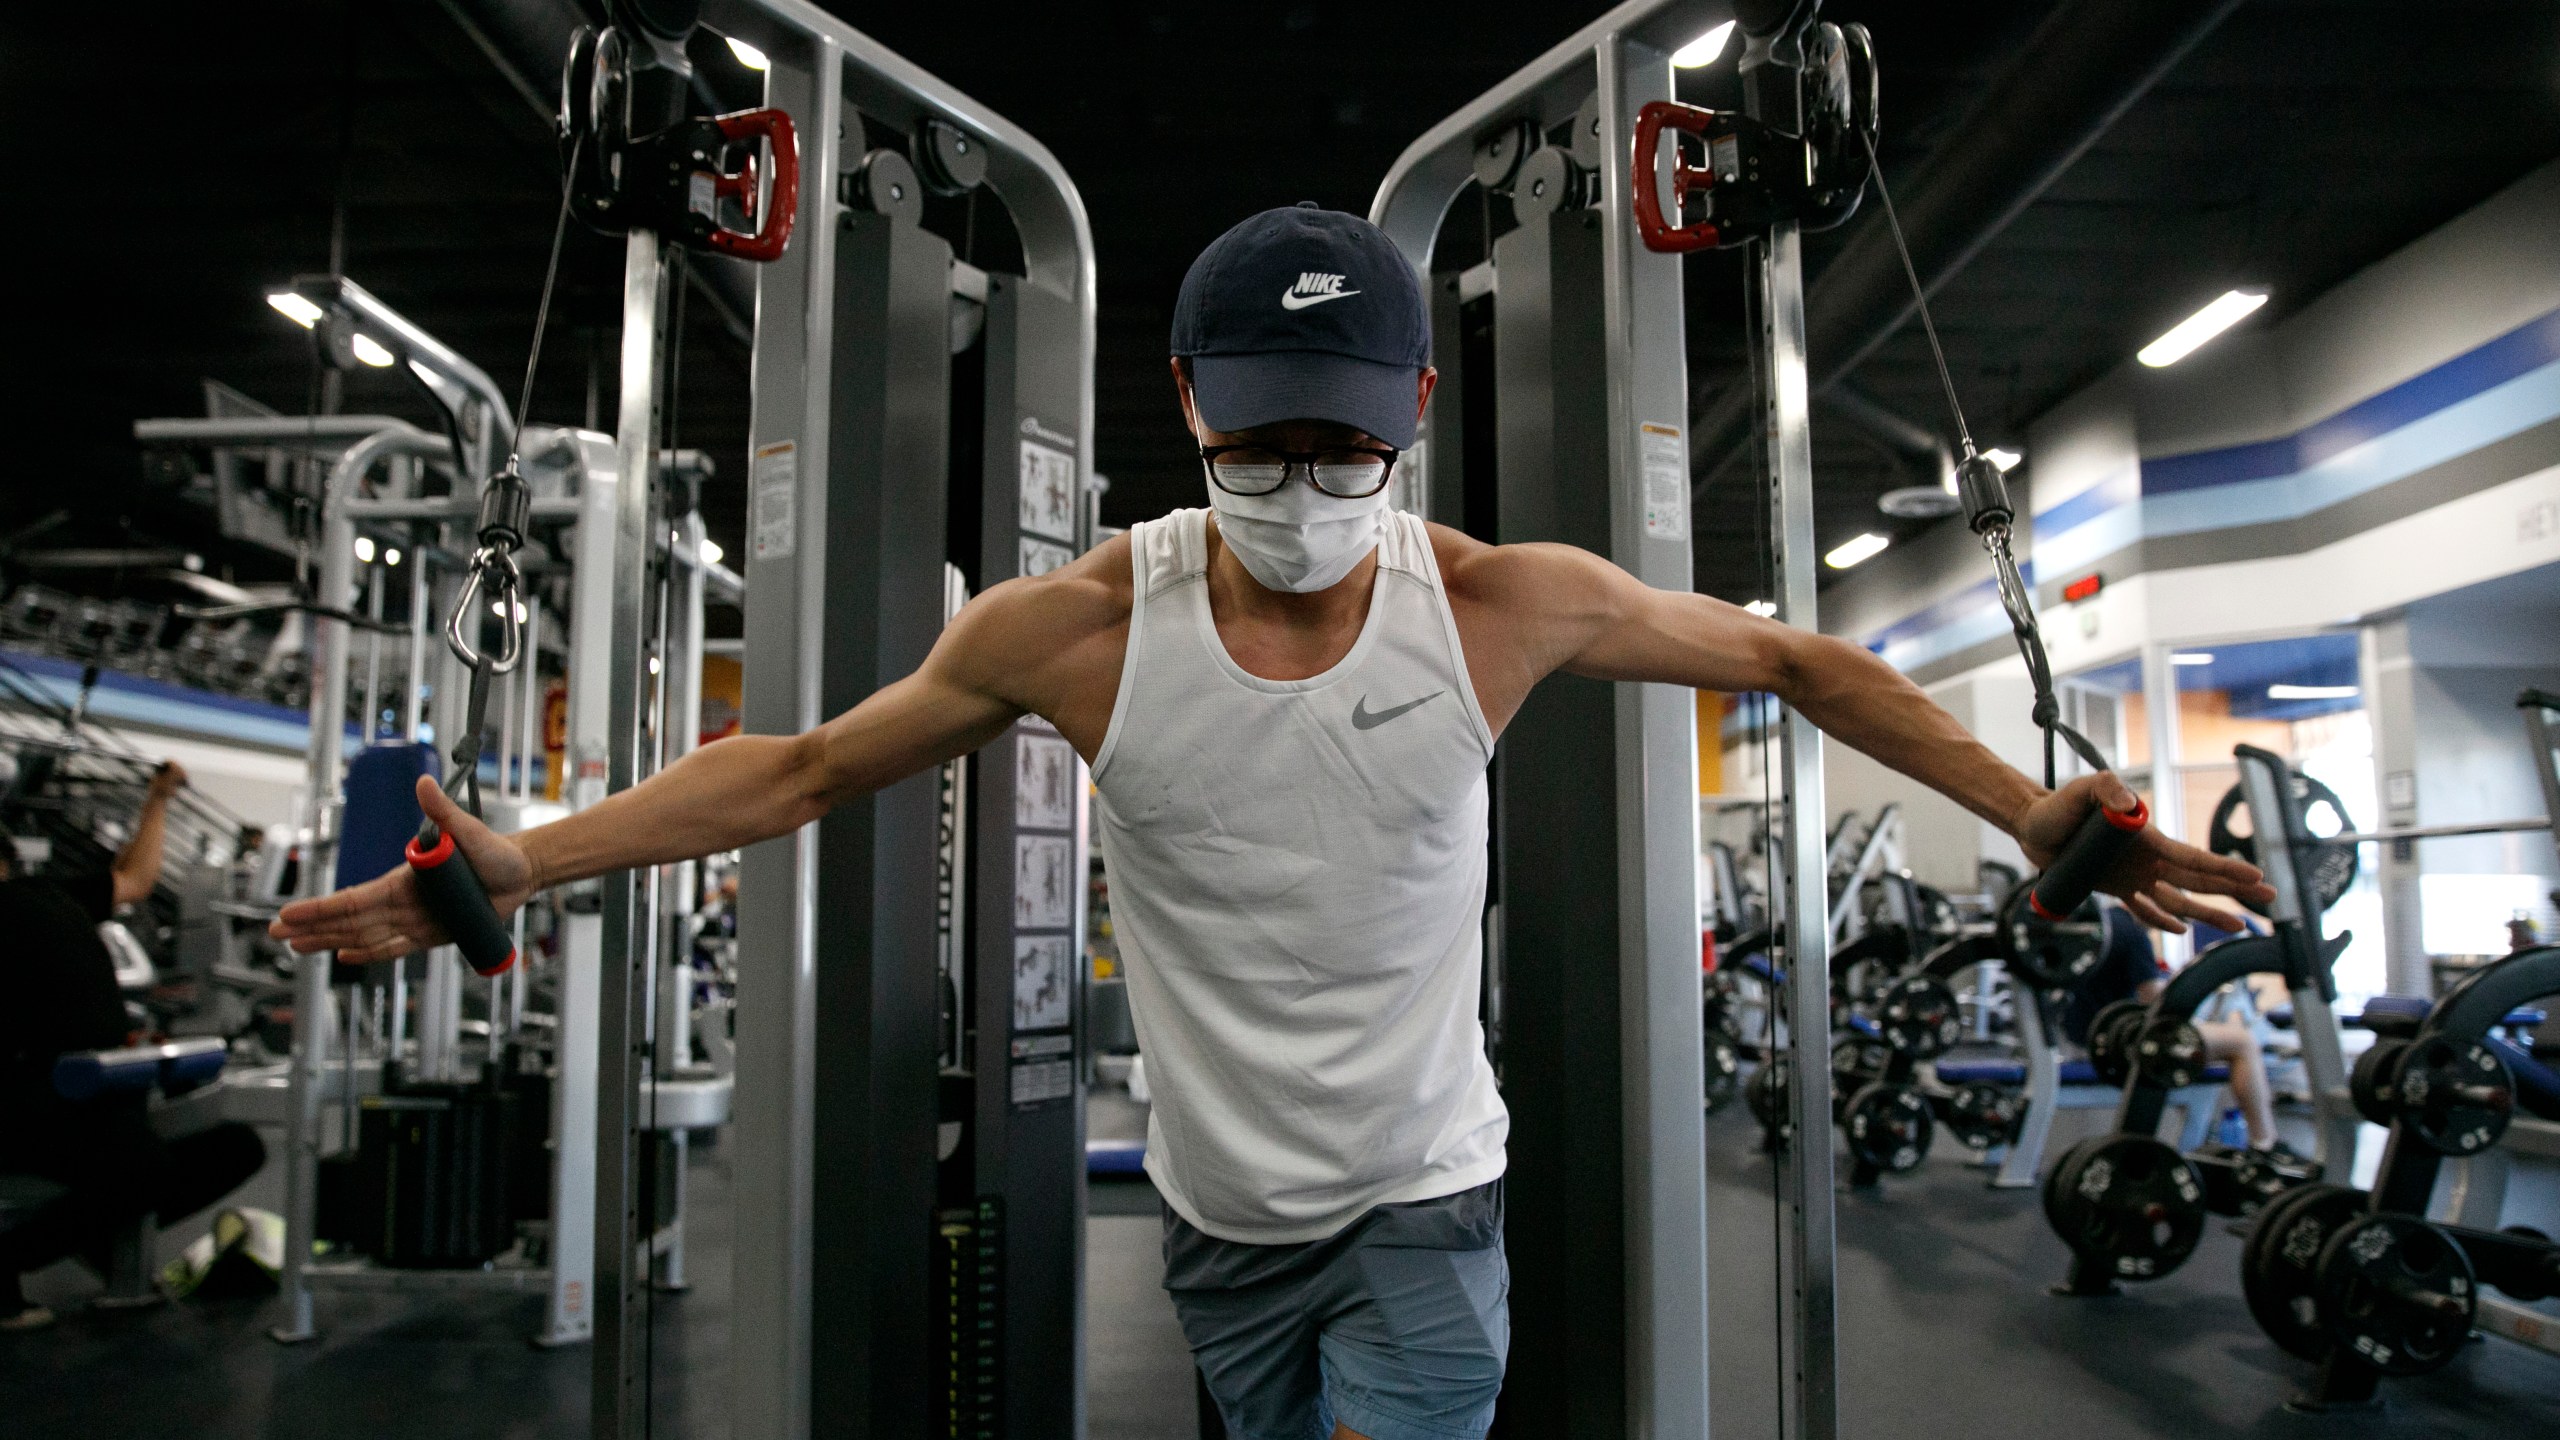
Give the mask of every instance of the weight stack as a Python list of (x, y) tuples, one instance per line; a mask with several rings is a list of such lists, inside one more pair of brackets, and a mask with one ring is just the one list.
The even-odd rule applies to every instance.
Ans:
[(943, 1210), (937, 1220), (937, 1246), (945, 1325), (946, 1409), (948, 1440), (1002, 1440), (1003, 1255), (1004, 1239), (1000, 1198), (981, 1197), (974, 1209)]
[(509, 1093), (476, 1086), (435, 1085), (364, 1099), (360, 1122), (357, 1185), (362, 1205), (352, 1242), (385, 1265), (401, 1268), (461, 1268), (484, 1264), (512, 1244), (513, 1226), (508, 1207), (509, 1146), (515, 1098)]

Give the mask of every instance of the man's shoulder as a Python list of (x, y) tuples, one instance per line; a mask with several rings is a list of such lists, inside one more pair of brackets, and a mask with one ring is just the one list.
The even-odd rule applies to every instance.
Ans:
[(1498, 544), (1486, 542), (1433, 521), (1426, 526), (1443, 580), (1454, 601), (1504, 610), (1579, 607), (1572, 602), (1581, 592), (1605, 587), (1612, 567), (1601, 557), (1572, 545), (1541, 542)]
[(967, 671), (991, 681), (1092, 656), (1127, 632), (1133, 597), (1129, 536), (1113, 536), (1065, 565), (1042, 575), (1004, 580), (971, 601), (952, 622), (947, 653)]

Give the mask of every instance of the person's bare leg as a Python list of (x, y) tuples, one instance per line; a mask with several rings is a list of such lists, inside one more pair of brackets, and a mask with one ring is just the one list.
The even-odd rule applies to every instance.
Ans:
[(2198, 1025), (2208, 1059), (2225, 1063), (2229, 1068), (2228, 1088), (2242, 1110), (2251, 1147), (2264, 1148), (2277, 1140), (2270, 1091), (2263, 1056), (2254, 1036), (2246, 1026), (2230, 1022), (2205, 1022)]

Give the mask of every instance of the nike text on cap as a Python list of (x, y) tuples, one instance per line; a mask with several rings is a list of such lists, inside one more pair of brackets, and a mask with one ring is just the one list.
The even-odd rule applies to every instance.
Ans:
[(1286, 420), (1322, 420), (1351, 425), (1398, 449), (1411, 446), (1417, 429), (1416, 383), (1431, 354), (1428, 314), (1416, 274), (1383, 232), (1363, 218), (1306, 204), (1260, 212), (1221, 235), (1194, 261), (1181, 286), (1172, 332), (1171, 354), (1190, 359), (1194, 396), (1201, 421), (1228, 433)]

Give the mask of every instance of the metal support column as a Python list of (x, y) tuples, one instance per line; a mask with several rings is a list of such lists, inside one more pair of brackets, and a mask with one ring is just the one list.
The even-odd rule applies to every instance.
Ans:
[[(1782, 1193), (1787, 1263), (1783, 1292), (1791, 1322), (1790, 1387), (1783, 1400), (1788, 1433), (1803, 1440), (1827, 1440), (1838, 1433), (1836, 1279), (1829, 1011), (1829, 925), (1821, 732), (1799, 710), (1784, 706), (1779, 724), (1784, 803), (1781, 823), (1771, 828), (1780, 853), (1771, 857), (1772, 914), (1781, 916), (1792, 1065), (1788, 1092), (1796, 1141), (1788, 1147)], [(1794, 628), (1817, 633), (1816, 570), (1801, 235), (1793, 221), (1781, 221), (1754, 247), (1759, 399), (1770, 530), (1775, 543), (1777, 619)], [(1801, 129), (1794, 36), (1783, 36), (1784, 53), (1766, 52), (1756, 40), (1741, 62), (1750, 112), (1786, 131)]]
[[(2418, 755), (2415, 665), (2409, 651), (2408, 623), (2404, 616), (2362, 625), (2359, 631), (2359, 680), (2371, 729), (2374, 775), (2380, 811), (2374, 826), (2380, 829), (2408, 828), (2420, 824), (2417, 781)], [(2388, 994), (2430, 997), (2434, 985), (2422, 935), (2421, 863), (2416, 841), (2400, 840), (2376, 844)]]
[[(649, 1073), (649, 1038), (645, 1021), (651, 982), (643, 910), (653, 872), (621, 869), (602, 877), (602, 956), (596, 1082), (596, 1150), (593, 1264), (597, 1295), (592, 1433), (638, 1437), (647, 1421), (647, 1368), (639, 1358), (647, 1323), (641, 1307), (650, 1277), (649, 1227), (643, 1224), (637, 1147), (653, 1139), (640, 1125), (640, 1086)], [(640, 777), (644, 653), (654, 594), (650, 579), (660, 528), (654, 519), (658, 457), (659, 353), (667, 303), (664, 243), (655, 232), (637, 227), (627, 234), (613, 536), (618, 564), (612, 570), (611, 630), (606, 649), (609, 696), (606, 793), (629, 789)]]
[[(2148, 643), (2141, 653), (2142, 687), (2145, 700), (2145, 722), (2151, 756), (2150, 808), (2153, 825), (2161, 835), (2185, 838), (2184, 785), (2180, 764), (2183, 743), (2179, 702), (2179, 687), (2174, 644)], [(2173, 966), (2183, 965), (2193, 954), (2192, 935), (2159, 935), (2163, 959)]]

